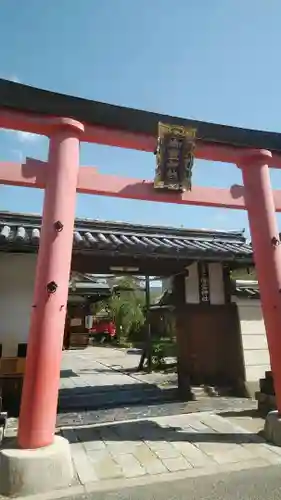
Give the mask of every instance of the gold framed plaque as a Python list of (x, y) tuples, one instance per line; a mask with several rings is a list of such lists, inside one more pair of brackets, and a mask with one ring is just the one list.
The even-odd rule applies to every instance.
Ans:
[(156, 155), (156, 166), (154, 184), (154, 189), (164, 189), (183, 192), (181, 191), (191, 190), (192, 169), (194, 161), (194, 154), (197, 129), (192, 128), (188, 128), (181, 126), (166, 124), (159, 122), (158, 127), (158, 137)]

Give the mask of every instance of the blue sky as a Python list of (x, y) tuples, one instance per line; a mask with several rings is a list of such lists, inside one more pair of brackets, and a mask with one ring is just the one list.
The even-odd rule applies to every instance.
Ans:
[[(178, 0), (174, 3), (170, 0), (52, 0), (2, 0), (0, 10), (0, 76), (43, 88), (107, 102), (202, 120), (281, 132), (280, 96), (281, 86), (280, 51), (281, 41), (281, 0)], [(175, 226), (238, 229), (248, 227), (246, 212), (151, 203), (92, 196), (78, 195), (77, 215), (83, 217)], [(98, 166), (102, 172), (145, 179), (153, 179), (155, 158), (152, 154), (85, 144), (81, 148), (81, 164)], [(46, 160), (48, 145), (46, 139), (18, 133), (9, 133), (2, 131), (0, 135), (0, 159), (18, 161), (27, 155)], [(241, 183), (240, 171), (233, 165), (196, 161), (193, 183), (198, 185), (227, 187), (234, 183)], [(42, 191), (0, 186), (0, 209), (27, 212), (42, 212)], [(275, 188), (281, 188), (281, 176), (277, 170), (272, 172), (272, 181)]]

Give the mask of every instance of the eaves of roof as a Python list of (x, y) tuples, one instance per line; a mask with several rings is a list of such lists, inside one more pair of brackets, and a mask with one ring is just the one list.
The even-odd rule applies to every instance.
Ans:
[[(200, 230), (154, 226), (147, 226), (135, 224), (84, 219), (76, 219), (73, 237), (73, 252), (79, 253), (88, 252), (95, 254), (108, 254), (142, 256), (148, 257), (153, 256), (189, 259), (218, 259), (222, 261), (244, 260), (248, 263), (252, 262), (252, 246), (247, 243), (242, 231), (222, 231)], [(0, 212), (0, 251), (36, 251), (39, 245), (41, 233), (41, 217), (36, 215), (5, 212)]]

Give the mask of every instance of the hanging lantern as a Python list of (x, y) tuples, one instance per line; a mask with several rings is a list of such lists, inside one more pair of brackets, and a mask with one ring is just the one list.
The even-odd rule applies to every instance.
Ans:
[(156, 160), (157, 164), (155, 173), (154, 186), (155, 189), (165, 189), (182, 192), (187, 190), (191, 190), (192, 170), (194, 159), (194, 154), (196, 135), (196, 129), (187, 128), (180, 126), (169, 125), (160, 122), (158, 125), (158, 138), (156, 154)]

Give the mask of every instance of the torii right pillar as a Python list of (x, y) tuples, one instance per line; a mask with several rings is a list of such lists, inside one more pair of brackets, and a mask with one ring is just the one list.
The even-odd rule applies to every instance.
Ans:
[(244, 156), (239, 159), (238, 165), (242, 172), (245, 203), (247, 209), (257, 275), (259, 284), (262, 308), (274, 381), (277, 408), (278, 412), (271, 412), (267, 417), (265, 427), (266, 437), (281, 447), (281, 247), (273, 193), (271, 185), (268, 163), (272, 155), (268, 150), (249, 150)]

